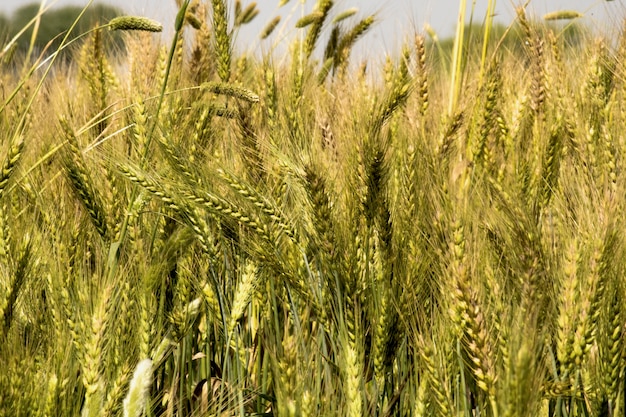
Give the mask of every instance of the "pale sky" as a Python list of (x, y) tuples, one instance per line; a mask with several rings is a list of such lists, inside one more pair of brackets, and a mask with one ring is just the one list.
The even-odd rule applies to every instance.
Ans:
[[(452, 36), (458, 13), (459, 0), (336, 0), (334, 9), (335, 13), (356, 6), (359, 10), (358, 18), (378, 11), (379, 21), (376, 27), (360, 41), (360, 46), (367, 51), (397, 50), (403, 39), (422, 29), (427, 21), (442, 38)], [(584, 21), (590, 26), (599, 31), (613, 33), (618, 32), (623, 20), (626, 16), (626, 0), (605, 1), (601, 0), (530, 0), (529, 12), (537, 17), (556, 10), (575, 10), (586, 15)], [(279, 0), (257, 0), (261, 14), (238, 37), (238, 46), (245, 48), (255, 48), (259, 47), (258, 34), (264, 25), (277, 15), (282, 16), (285, 34), (293, 34), (295, 21), (310, 10), (316, 0), (292, 0), (285, 6), (278, 8)], [(153, 18), (162, 22), (166, 30), (172, 27), (176, 9), (175, 0), (96, 0), (119, 7), (129, 14), (138, 14)], [(503, 0), (496, 2), (496, 20), (506, 24), (511, 22), (515, 14), (513, 8), (523, 0)], [(10, 16), (11, 12), (21, 6), (32, 3), (38, 0), (0, 0), (0, 12)], [(488, 0), (475, 0), (475, 21), (481, 23), (484, 19)], [(89, 0), (46, 0), (46, 5), (85, 5)], [(245, 7), (250, 0), (241, 0)], [(472, 0), (466, 0), (470, 8)], [(261, 48), (270, 48), (267, 43)]]

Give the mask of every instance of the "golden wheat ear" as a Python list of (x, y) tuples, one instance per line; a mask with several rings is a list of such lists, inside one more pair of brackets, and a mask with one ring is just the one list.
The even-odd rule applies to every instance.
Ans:
[(2, 169), (0, 172), (0, 197), (1, 197), (13, 173), (14, 172), (23, 153), (25, 143), (23, 138), (19, 137), (9, 148), (4, 165), (3, 164)]

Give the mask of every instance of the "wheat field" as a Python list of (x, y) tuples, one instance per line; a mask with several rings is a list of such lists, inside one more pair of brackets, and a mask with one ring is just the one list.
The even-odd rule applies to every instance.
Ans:
[[(119, 17), (76, 37), (66, 37), (57, 51), (15, 53), (8, 39), (0, 57), (0, 416), (587, 416), (625, 416), (625, 402), (626, 198), (626, 66), (626, 37), (619, 29), (608, 39), (581, 32), (576, 43), (551, 19), (579, 17), (552, 13), (544, 22), (519, 9), (516, 21), (502, 34), (489, 36), (494, 23), (486, 20), (479, 35), (459, 28), (451, 50), (427, 33), (406, 32), (406, 43), (397, 51), (381, 51), (379, 61), (359, 62), (352, 49), (378, 19), (324, 0), (317, 0), (313, 11), (287, 28), (275, 17), (258, 36), (269, 45), (286, 29), (293, 34), (287, 60), (268, 53), (237, 52), (235, 34), (259, 14), (255, 3), (180, 0), (174, 36), (163, 44), (160, 23), (141, 17)], [(123, 46), (106, 47), (113, 33), (121, 34)]]

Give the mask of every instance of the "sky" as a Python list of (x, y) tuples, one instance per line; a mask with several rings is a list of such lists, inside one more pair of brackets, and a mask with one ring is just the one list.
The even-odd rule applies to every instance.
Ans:
[[(426, 22), (432, 27), (441, 39), (453, 35), (459, 7), (459, 0), (335, 0), (335, 13), (355, 6), (360, 10), (354, 19), (377, 13), (378, 23), (360, 42), (360, 46), (366, 51), (386, 51), (397, 50), (406, 37), (422, 30)], [(601, 0), (531, 0), (527, 12), (536, 17), (541, 17), (546, 13), (558, 10), (575, 10), (585, 15), (584, 20), (586, 24), (598, 31), (605, 33), (614, 33), (618, 31), (626, 17), (626, 0), (605, 1)], [(266, 23), (279, 14), (282, 18), (280, 27), (287, 36), (294, 31), (294, 25), (298, 18), (307, 13), (315, 3), (315, 0), (290, 0), (285, 6), (278, 8), (279, 0), (257, 0), (261, 13), (250, 25), (238, 34), (238, 46), (245, 49), (268, 48), (272, 45), (259, 44), (258, 34)], [(166, 30), (171, 32), (176, 11), (175, 0), (96, 0), (123, 9), (125, 13), (146, 16), (162, 22)], [(523, 0), (501, 0), (496, 2), (496, 20), (508, 25), (515, 17), (515, 6)], [(34, 0), (0, 0), (0, 12), (9, 15), (18, 7), (38, 1)], [(482, 22), (485, 16), (488, 0), (475, 0), (475, 21)], [(45, 0), (46, 5), (64, 6), (69, 4), (84, 6), (89, 0)], [(251, 2), (248, 0), (241, 0), (244, 7)], [(467, 0), (468, 7), (472, 6), (473, 0)], [(235, 3), (229, 0), (229, 4)]]

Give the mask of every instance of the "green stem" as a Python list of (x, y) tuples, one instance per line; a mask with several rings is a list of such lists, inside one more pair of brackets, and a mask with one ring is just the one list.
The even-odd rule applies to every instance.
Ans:
[(495, 10), (496, 0), (489, 0), (485, 19), (485, 23), (481, 61), (479, 79), (481, 86), (486, 66), (486, 59), (489, 41), (493, 24), (493, 18)]
[(467, 4), (466, 0), (460, 0), (460, 4), (453, 53), (453, 58), (451, 76), (451, 86), (448, 112), (451, 116), (455, 113), (459, 94), (461, 88), (462, 68), (462, 58), (465, 27), (464, 27)]
[[(178, 39), (183, 28), (184, 18), (190, 0), (185, 0), (176, 17), (175, 28), (175, 32), (169, 52), (165, 74), (153, 122), (146, 140), (146, 145), (140, 163), (140, 168), (143, 169), (147, 161), (150, 147), (156, 128), (166, 92), (169, 77)], [(112, 280), (115, 275), (117, 270), (120, 252), (120, 247), (126, 236), (131, 212), (138, 194), (138, 189), (135, 184), (132, 188), (127, 210), (119, 235), (119, 239), (110, 245), (109, 254), (107, 263), (108, 275), (109, 280)]]

